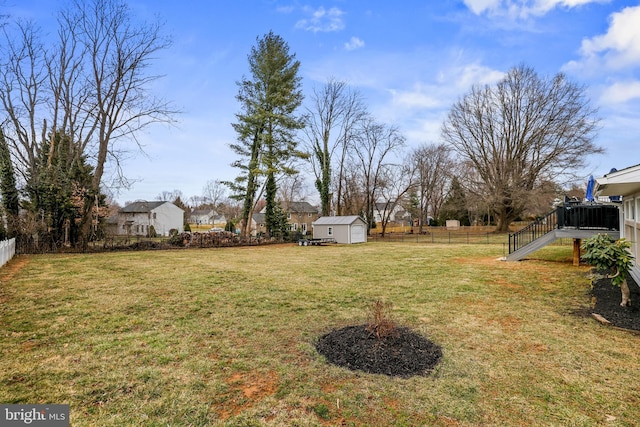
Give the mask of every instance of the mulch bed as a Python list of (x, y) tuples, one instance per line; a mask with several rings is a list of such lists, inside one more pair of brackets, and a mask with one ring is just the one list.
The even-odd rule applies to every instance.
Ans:
[(640, 288), (629, 275), (626, 279), (630, 289), (631, 306), (623, 307), (620, 306), (621, 298), (621, 292), (619, 287), (612, 285), (610, 279), (600, 279), (593, 283), (591, 294), (595, 300), (594, 306), (590, 309), (590, 313), (594, 313), (600, 315), (614, 326), (620, 328), (636, 331), (640, 331)]
[(368, 325), (364, 325), (348, 326), (328, 333), (319, 338), (316, 344), (316, 348), (330, 363), (353, 370), (358, 370), (370, 373), (407, 378), (416, 375), (424, 375), (431, 371), (443, 356), (441, 348), (429, 340), (413, 332), (407, 327), (396, 327), (388, 336), (380, 338), (368, 330)]
[[(320, 337), (316, 343), (316, 348), (330, 363), (353, 370), (406, 378), (416, 375), (424, 375), (432, 371), (442, 357), (442, 351), (439, 346), (405, 327), (396, 327), (388, 337), (378, 338), (369, 330), (367, 323), (334, 330)], [(640, 288), (629, 275), (627, 279), (631, 294), (631, 306), (620, 307), (621, 295), (620, 288), (612, 285), (610, 279), (602, 278), (593, 283), (591, 292), (594, 302), (592, 306), (578, 310), (575, 314), (583, 316), (591, 316), (595, 313), (609, 322), (612, 326), (640, 333)]]

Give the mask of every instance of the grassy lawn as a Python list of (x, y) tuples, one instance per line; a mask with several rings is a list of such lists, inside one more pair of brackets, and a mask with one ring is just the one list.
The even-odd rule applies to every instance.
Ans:
[[(73, 426), (188, 425), (344, 425), (527, 426), (531, 425), (632, 426), (640, 419), (640, 337), (571, 313), (589, 304), (587, 268), (571, 266), (571, 246), (553, 246), (534, 254), (535, 259), (511, 264), (495, 260), (503, 254), (503, 245), (431, 245), (404, 243), (372, 243), (351, 246), (301, 247), (293, 244), (261, 247), (71, 255), (19, 256), (0, 270), (0, 403), (70, 403)], [(377, 298), (392, 303), (395, 319), (442, 346), (444, 357), (432, 375), (403, 379), (353, 372), (327, 364), (314, 350), (314, 339), (333, 328), (365, 322), (369, 307)]]

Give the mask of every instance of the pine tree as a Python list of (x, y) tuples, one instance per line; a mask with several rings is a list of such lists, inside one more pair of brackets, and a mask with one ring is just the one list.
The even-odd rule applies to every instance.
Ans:
[(452, 180), (449, 195), (445, 201), (441, 209), (440, 222), (443, 223), (448, 219), (455, 219), (460, 221), (460, 225), (466, 226), (470, 225), (470, 220), (468, 210), (466, 194), (458, 178), (454, 177)]
[(281, 37), (272, 32), (257, 40), (257, 46), (253, 47), (248, 58), (252, 79), (245, 78), (238, 83), (239, 91), (237, 98), (241, 105), (242, 112), (236, 115), (239, 122), (232, 124), (238, 135), (238, 143), (229, 145), (242, 158), (232, 164), (240, 170), (240, 175), (232, 182), (225, 182), (234, 193), (234, 199), (243, 200), (243, 235), (249, 235), (252, 214), (260, 190), (266, 182), (266, 222), (268, 226), (274, 224), (277, 185), (276, 178), (279, 174), (293, 174), (298, 172), (292, 166), (292, 160), (306, 156), (298, 150), (294, 132), (304, 127), (304, 121), (295, 115), (295, 110), (302, 104), (301, 79), (298, 75), (300, 64), (290, 52), (288, 45)]

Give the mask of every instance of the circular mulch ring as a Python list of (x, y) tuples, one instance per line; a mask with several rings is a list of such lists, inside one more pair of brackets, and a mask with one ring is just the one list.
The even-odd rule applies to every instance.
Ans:
[(406, 378), (416, 375), (420, 375), (430, 372), (437, 364), (442, 356), (442, 350), (438, 345), (404, 327), (397, 327), (387, 337), (377, 338), (372, 332), (368, 331), (366, 325), (348, 326), (328, 333), (319, 338), (316, 348), (319, 353), (326, 357), (330, 363), (353, 370), (360, 370), (368, 373), (381, 374)]

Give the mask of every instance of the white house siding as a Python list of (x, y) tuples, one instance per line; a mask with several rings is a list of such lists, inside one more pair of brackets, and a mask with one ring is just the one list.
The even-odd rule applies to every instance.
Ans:
[(156, 233), (160, 234), (164, 236), (168, 236), (171, 229), (175, 229), (181, 234), (184, 230), (184, 212), (182, 209), (171, 203), (165, 203), (152, 210), (152, 223), (154, 226)]
[(144, 236), (148, 234), (150, 227), (153, 226), (156, 233), (164, 236), (168, 236), (171, 229), (175, 229), (179, 232), (184, 232), (183, 215), (183, 210), (172, 203), (168, 202), (149, 202), (139, 201), (126, 206), (119, 211), (117, 218), (117, 228), (116, 233), (122, 235), (127, 234)]
[(621, 227), (620, 236), (632, 243), (631, 252), (634, 257), (634, 266), (630, 273), (636, 283), (640, 285), (640, 213), (640, 165), (617, 171), (612, 172), (596, 180), (595, 194), (599, 196), (622, 196), (622, 202), (620, 218)]

